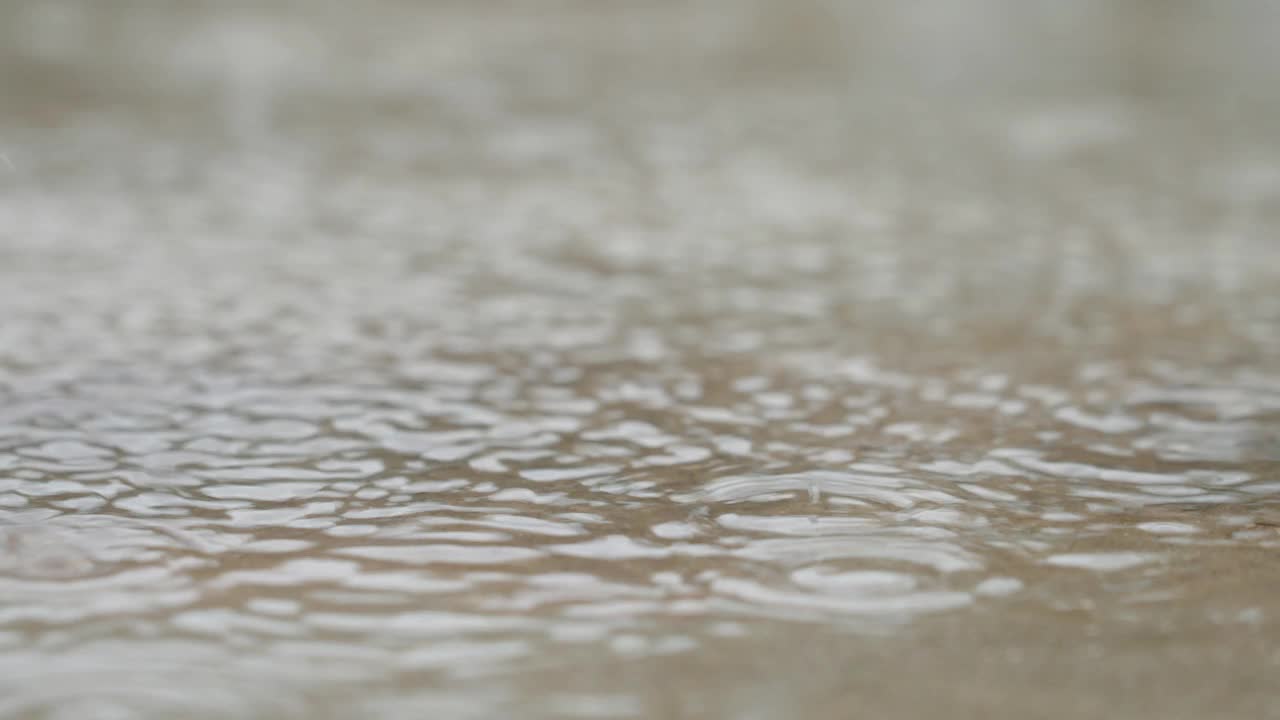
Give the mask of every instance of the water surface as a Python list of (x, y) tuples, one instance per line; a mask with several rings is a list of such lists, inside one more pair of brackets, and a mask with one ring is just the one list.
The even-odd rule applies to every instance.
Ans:
[(0, 15), (0, 718), (409, 718), (1280, 717), (1280, 137), (1276, 11), (1268, 3), (587, 3), (105, 3), (18, 1)]

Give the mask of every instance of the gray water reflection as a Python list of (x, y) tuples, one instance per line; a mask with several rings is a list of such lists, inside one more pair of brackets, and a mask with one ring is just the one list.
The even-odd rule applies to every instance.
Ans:
[(953, 8), (838, 2), (504, 5), (394, 3), (306, 8), (284, 1), (254, 4), (15, 2), (0, 14), (0, 572), (0, 718), (319, 717), (713, 717), (982, 716), (1280, 717), (1280, 568), (1280, 250), (1280, 99), (1268, 75), (1280, 59), (1267, 31), (1280, 19), (1266, 4), (966, 2)]

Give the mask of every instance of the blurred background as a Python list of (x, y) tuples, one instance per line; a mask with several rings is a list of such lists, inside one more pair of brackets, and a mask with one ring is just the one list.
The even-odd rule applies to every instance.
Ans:
[[(456, 268), (449, 282), (488, 287), (547, 279), (539, 290), (607, 302), (594, 286), (570, 288), (569, 275), (644, 267), (655, 295), (689, 294), (784, 262), (847, 275), (839, 291), (814, 300), (830, 310), (935, 339), (1029, 331), (1054, 337), (1152, 330), (1171, 344), (1179, 325), (1199, 326), (1223, 312), (1238, 315), (1240, 332), (1265, 345), (1246, 328), (1276, 319), (1276, 301), (1258, 275), (1274, 271), (1249, 259), (1270, 251), (1277, 187), (1277, 92), (1267, 78), (1277, 62), (1273, 3), (997, 2), (580, 3), (423, 3), (382, 0), (356, 8), (338, 3), (5, 2), (0, 47), (3, 213), (9, 267), (31, 266), (23, 281), (46, 287), (52, 262), (93, 266), (84, 283), (56, 282), (57, 291), (96, 300), (95, 278), (112, 278), (106, 301), (198, 331), (218, 318), (188, 292), (201, 287), (220, 299), (261, 281), (317, 263), (346, 268), (384, 262), (391, 273), (440, 260)], [(355, 304), (361, 273), (338, 270), (291, 300), (310, 306), (345, 287)], [(170, 298), (153, 273), (185, 275), (182, 298)], [(401, 287), (364, 298), (372, 307), (414, 290)], [(1193, 353), (1230, 354), (1241, 348), (1207, 346), (1191, 337)], [(115, 291), (122, 272), (135, 285), (132, 300)], [(337, 322), (365, 312), (353, 306), (320, 321)]]

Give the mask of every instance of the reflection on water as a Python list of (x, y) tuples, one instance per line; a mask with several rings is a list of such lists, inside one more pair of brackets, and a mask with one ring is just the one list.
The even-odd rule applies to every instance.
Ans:
[(1280, 626), (1280, 253), (1280, 98), (1266, 77), (1280, 57), (1261, 28), (1280, 19), (1263, 4), (969, 3), (936, 13), (891, 4), (556, 4), (553, 9), (385, 2), (324, 10), (281, 2), (250, 6), (17, 2), (0, 9), (0, 152), (0, 595), (0, 718), (317, 717), (847, 717), (854, 707), (871, 715), (1277, 717)]

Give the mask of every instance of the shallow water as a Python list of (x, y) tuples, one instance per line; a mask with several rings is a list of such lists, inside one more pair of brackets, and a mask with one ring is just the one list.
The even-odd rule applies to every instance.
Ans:
[(1280, 50), (1270, 39), (1280, 15), (1269, 3), (968, 2), (956, 4), (726, 3), (372, 4), (19, 2), (0, 14), (0, 718), (693, 717), (1280, 717), (1280, 191)]

